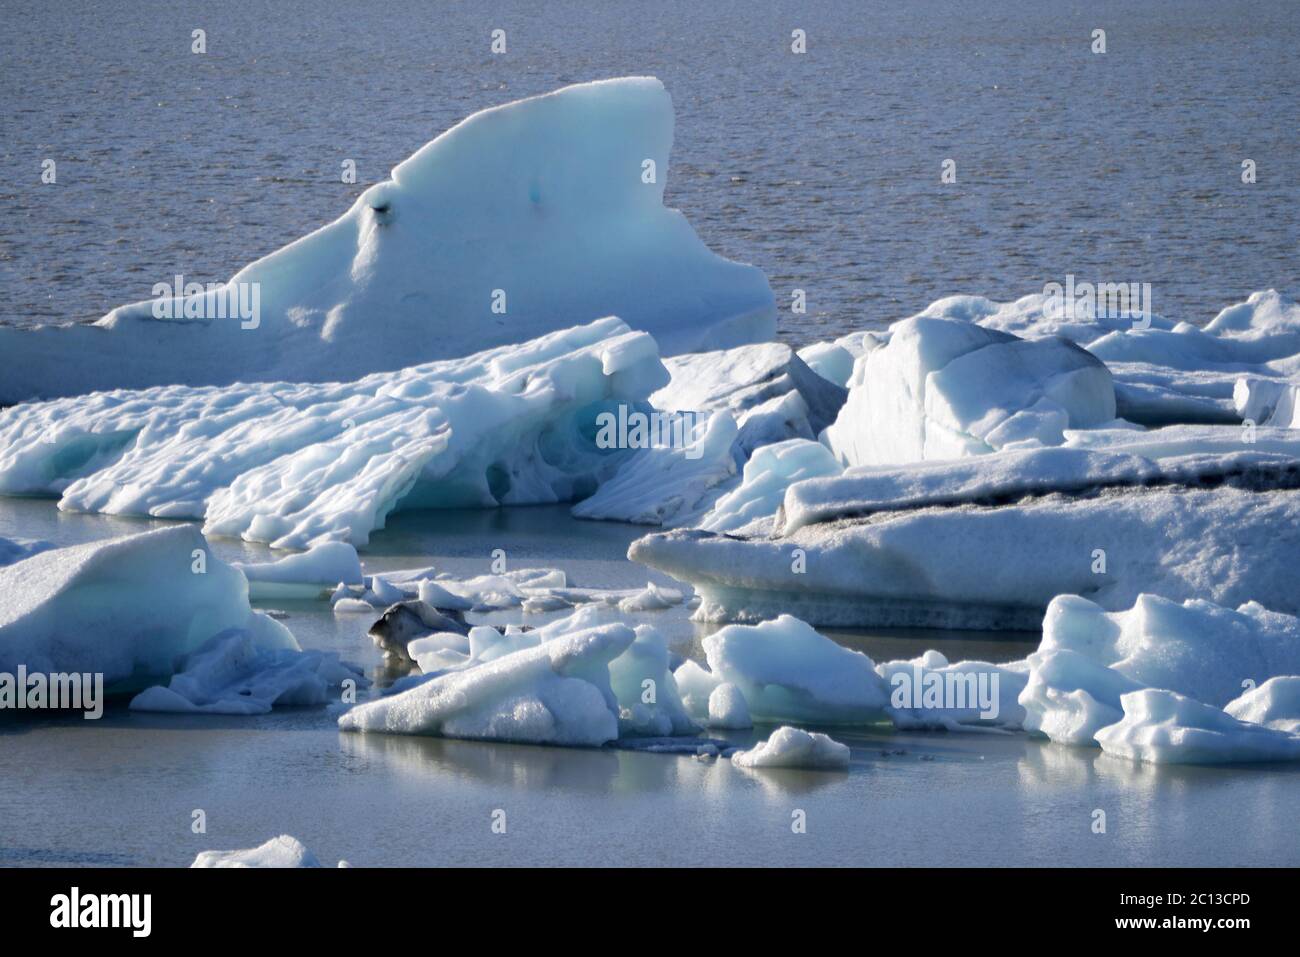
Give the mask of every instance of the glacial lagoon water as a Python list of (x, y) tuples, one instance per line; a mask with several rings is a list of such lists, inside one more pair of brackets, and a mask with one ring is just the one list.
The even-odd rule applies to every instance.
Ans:
[[(853, 749), (849, 772), (743, 771), (723, 762), (610, 749), (582, 750), (338, 732), (329, 708), (292, 709), (250, 719), (133, 714), (118, 703), (99, 722), (63, 717), (0, 723), (0, 865), (187, 865), (200, 849), (251, 847), (279, 833), (293, 833), (327, 863), (343, 858), (356, 865), (1056, 865), (1292, 865), (1300, 863), (1300, 767), (1236, 768), (1149, 767), (1013, 735), (826, 729)], [(492, 548), (504, 548), (512, 565), (561, 567), (575, 584), (625, 588), (664, 578), (624, 559), (625, 544), (644, 530), (616, 524), (577, 522), (561, 507), (397, 514), (364, 556), (370, 571), (431, 564), (459, 575), (486, 572)], [(915, 632), (834, 633), (836, 639), (882, 660), (937, 647), (950, 657), (1010, 661), (1031, 650), (1037, 635)], [(50, 501), (0, 499), (0, 536), (20, 535), (69, 544), (141, 530), (157, 523), (58, 512)], [(371, 616), (335, 617), (319, 603), (275, 605), (305, 647), (338, 651), (383, 681), (379, 655), (365, 635)], [(638, 615), (671, 632), (676, 650), (694, 655), (706, 630), (675, 611)], [(212, 545), (223, 558), (262, 558), (264, 548), (216, 539)], [(743, 746), (767, 734), (763, 728), (721, 735)], [(191, 833), (192, 812), (205, 811), (207, 834)], [(1106, 811), (1106, 833), (1092, 831), (1096, 809)], [(791, 831), (794, 812), (805, 812), (806, 834)], [(491, 830), (496, 810), (505, 810), (506, 833)]]
[[(764, 269), (784, 310), (780, 336), (798, 344), (906, 317), (942, 296), (969, 292), (1007, 300), (1041, 290), (1047, 281), (1151, 282), (1156, 313), (1198, 324), (1257, 289), (1300, 290), (1294, 217), (1280, 213), (1300, 206), (1300, 19), (1291, 0), (1149, 0), (1145, 2), (980, 0), (698, 3), (691, 0), (431, 4), (417, 0), (358, 5), (350, 0), (218, 0), (190, 8), (162, 0), (105, 0), (91, 5), (5, 0), (0, 37), (0, 322), (92, 320), (181, 273), (194, 282), (224, 281), (237, 268), (338, 217), (362, 191), (426, 141), (475, 110), (582, 81), (629, 74), (657, 74), (672, 94), (678, 120), (666, 195), (713, 249)], [(807, 292), (807, 315), (788, 312), (795, 287)], [(57, 161), (57, 184), (40, 183), (43, 159)], [(506, 54), (489, 53), (490, 32), (507, 32)], [(807, 54), (789, 52), (794, 28), (806, 30)], [(957, 184), (940, 184), (941, 162), (956, 162)], [(190, 53), (194, 29), (206, 30), (207, 53)], [(1091, 52), (1093, 29), (1106, 30), (1107, 53)], [(1255, 161), (1258, 181), (1243, 185), (1241, 162)], [(356, 184), (340, 182), (345, 159), (356, 162)]]

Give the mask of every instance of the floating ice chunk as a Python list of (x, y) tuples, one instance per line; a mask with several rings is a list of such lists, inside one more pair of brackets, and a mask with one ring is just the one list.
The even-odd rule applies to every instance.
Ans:
[(611, 624), (587, 629), (508, 654), (487, 663), (440, 675), (401, 693), (359, 705), (340, 717), (339, 726), (344, 730), (435, 735), (458, 738), (516, 741), (525, 743), (598, 746), (618, 737), (618, 704), (609, 682), (609, 664), (632, 644), (637, 634), (623, 625)]
[(980, 296), (954, 295), (934, 302), (918, 315), (925, 317), (960, 320), (1025, 338), (1059, 336), (1084, 346), (1108, 332), (1132, 330), (1135, 326), (1148, 323), (1151, 329), (1173, 329), (1175, 322), (1153, 313), (1146, 317), (1116, 314), (1124, 310), (1099, 309), (1095, 297), (1091, 300), (1076, 297), (1074, 303), (1046, 292), (1027, 295), (1013, 302), (999, 303)]
[(259, 648), (298, 650), (296, 641), (285, 626), (250, 609), (245, 576), (210, 553), (207, 542), (194, 526), (181, 525), (109, 540), (46, 551), (0, 570), (0, 671), (13, 672), (18, 664), (25, 664), (30, 672), (103, 672), (105, 690), (111, 693), (135, 691), (173, 674), (175, 659), (193, 652), (214, 636), (233, 629), (247, 631)]
[(618, 603), (618, 608), (624, 612), (663, 610), (680, 604), (683, 600), (682, 591), (656, 585), (652, 582), (648, 582), (644, 590), (634, 595), (621, 599)]
[(714, 507), (699, 523), (699, 527), (712, 531), (734, 532), (760, 520), (773, 518), (788, 487), (809, 478), (838, 475), (843, 469), (827, 448), (820, 443), (801, 439), (792, 439), (757, 449), (745, 466), (741, 485), (718, 500)]
[(907, 729), (927, 728), (962, 730), (984, 727), (1021, 729), (1026, 713), (1017, 700), (1027, 681), (1027, 668), (1023, 662), (1010, 665), (997, 665), (980, 661), (964, 661), (952, 664), (938, 651), (930, 651), (916, 660), (881, 663), (876, 670), (890, 686), (889, 715), (896, 727)]
[(1177, 601), (1200, 597), (1230, 607), (1252, 600), (1287, 614), (1300, 614), (1300, 568), (1289, 557), (1300, 553), (1300, 490), (1254, 492), (1226, 485), (1211, 489), (1170, 487), (1114, 489), (1096, 496), (1044, 496), (1009, 505), (921, 509), (816, 523), (773, 538), (737, 538), (696, 530), (661, 533), (632, 542), (628, 557), (692, 584), (702, 600), (694, 618), (704, 621), (757, 621), (788, 612), (822, 625), (982, 628), (1037, 628), (1050, 599), (1061, 594), (1085, 594), (1109, 610), (1131, 607), (1141, 592), (1159, 593)]
[(206, 532), (299, 549), (330, 540), (363, 545), (394, 509), (559, 502), (583, 497), (616, 471), (628, 453), (596, 447), (593, 422), (609, 402), (641, 400), (667, 379), (653, 339), (612, 318), (462, 359), (424, 365), (343, 384), (299, 385), (285, 383), (200, 389), (170, 386), (137, 393), (108, 393), (0, 410), (0, 493), (61, 495), (62, 509), (175, 518), (204, 518)]
[(929, 318), (912, 318), (895, 324), (888, 344), (863, 358), (862, 371), (835, 423), (824, 432), (821, 438), (845, 465), (894, 464), (986, 453), (1003, 444), (1031, 439), (1041, 444), (1060, 444), (1064, 427), (1089, 428), (1116, 418), (1113, 384), (1103, 363), (1067, 340), (1053, 338), (1026, 340), (964, 322)]
[(1206, 333), (1239, 342), (1253, 344), (1271, 359), (1300, 354), (1300, 304), (1274, 290), (1253, 292), (1245, 302), (1226, 307), (1204, 328)]
[(708, 699), (708, 724), (709, 728), (742, 730), (750, 728), (753, 724), (744, 695), (739, 687), (730, 683), (721, 683), (714, 688)]
[(1125, 694), (1121, 700), (1124, 715), (1121, 721), (1097, 731), (1096, 739), (1105, 753), (1131, 760), (1155, 763), (1210, 764), (1300, 760), (1300, 736), (1239, 720), (1218, 708), (1167, 690), (1145, 689)]
[(432, 580), (424, 580), (419, 583), (418, 590), (418, 596), (420, 601), (438, 609), (448, 611), (466, 611), (473, 607), (474, 602), (460, 595), (454, 594), (441, 584)]
[(808, 732), (789, 726), (781, 726), (768, 739), (751, 749), (737, 752), (731, 756), (732, 764), (744, 768), (784, 768), (814, 770), (848, 770), (851, 749), (822, 733)]
[(343, 542), (323, 542), (305, 552), (267, 563), (233, 563), (249, 580), (251, 600), (262, 600), (325, 597), (339, 584), (360, 584), (362, 580), (361, 565), (354, 546)]
[(269, 713), (274, 707), (295, 707), (325, 704), (336, 698), (335, 690), (350, 680), (354, 688), (368, 686), (369, 682), (361, 673), (339, 661), (336, 654), (314, 651), (299, 651), (287, 648), (265, 649), (248, 632), (234, 631), (219, 634), (185, 657), (167, 685), (150, 687), (131, 700), (130, 708), (135, 711), (249, 715)]
[(669, 655), (666, 640), (655, 629), (640, 625), (636, 630), (637, 637), (627, 650), (611, 661), (609, 668), (610, 685), (620, 706), (620, 736), (637, 735), (658, 737), (698, 733), (699, 728), (691, 719), (682, 702), (669, 663)]
[(674, 678), (682, 701), (688, 712), (693, 718), (703, 721), (709, 717), (709, 704), (712, 693), (721, 683), (718, 678), (694, 660), (686, 659), (674, 672)]
[(340, 598), (334, 602), (332, 607), (334, 615), (355, 614), (373, 614), (376, 609), (373, 605), (366, 601), (354, 598)]
[(1180, 603), (1150, 594), (1141, 594), (1130, 610), (1109, 613), (1091, 601), (1068, 594), (1052, 600), (1044, 619), (1040, 653), (1061, 650), (1073, 651), (1142, 685), (1170, 690), (1221, 708), (1236, 698), (1250, 682), (1259, 683), (1276, 676), (1300, 674), (1300, 619), (1249, 603), (1235, 610), (1198, 599)]
[[(680, 212), (662, 206), (673, 133), (673, 106), (661, 82), (647, 76), (580, 84), (476, 113), (429, 143), (394, 169), (389, 180), (367, 189), (342, 218), (243, 268), (218, 292), (184, 300), (168, 298), (118, 307), (93, 326), (0, 328), (0, 353), (8, 358), (0, 404), (84, 391), (185, 382), (192, 384), (347, 378), (533, 338), (568, 323), (619, 314), (634, 327), (653, 333), (668, 353), (715, 349), (772, 338), (776, 314), (772, 291), (758, 268), (727, 261), (707, 250)], [(255, 317), (214, 313), (232, 292), (259, 299)], [(205, 309), (198, 321), (155, 318), (155, 308), (166, 306), (187, 317)]]
[(1025, 713), (1023, 726), (1026, 731), (1042, 735), (1058, 743), (1082, 746), (1094, 745), (1097, 731), (1122, 719), (1122, 695), (1142, 689), (1142, 684), (1084, 654), (1069, 650), (1037, 651), (1028, 658), (1029, 670), (1028, 681), (1018, 700)]
[(49, 550), (54, 547), (52, 543), (35, 540), (0, 538), (0, 566), (10, 565), (40, 552)]
[(888, 698), (887, 686), (867, 656), (844, 648), (796, 618), (786, 615), (754, 626), (729, 625), (702, 640), (711, 673), (721, 681), (739, 687), (754, 719), (832, 724), (857, 724), (881, 721)]
[(1252, 688), (1225, 706), (1226, 713), (1239, 720), (1294, 734), (1300, 734), (1300, 675), (1274, 677)]
[(289, 835), (280, 835), (255, 848), (241, 850), (223, 851), (214, 850), (199, 852), (191, 868), (319, 868), (321, 864), (314, 854), (297, 839)]

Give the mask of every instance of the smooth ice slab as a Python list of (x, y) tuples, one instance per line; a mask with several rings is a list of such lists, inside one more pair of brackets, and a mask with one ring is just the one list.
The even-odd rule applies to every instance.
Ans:
[[(390, 179), (368, 188), (342, 218), (243, 268), (217, 291), (178, 300), (165, 297), (117, 308), (94, 325), (0, 328), (0, 404), (100, 390), (172, 384), (225, 385), (237, 381), (316, 381), (349, 378), (535, 338), (556, 329), (612, 314), (655, 336), (667, 354), (720, 348), (770, 339), (775, 331), (774, 297), (761, 270), (720, 258), (706, 248), (680, 212), (662, 206), (673, 134), (673, 106), (663, 85), (652, 77), (630, 77), (573, 86), (473, 114), (394, 168)], [(183, 318), (154, 318), (166, 308)], [(171, 274), (153, 281), (174, 284)]]

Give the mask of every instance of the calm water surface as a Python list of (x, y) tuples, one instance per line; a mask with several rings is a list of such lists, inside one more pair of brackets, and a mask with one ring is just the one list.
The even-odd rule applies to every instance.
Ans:
[[(296, 709), (248, 719), (131, 714), (119, 705), (96, 723), (76, 718), (0, 724), (0, 865), (187, 865), (200, 849), (250, 847), (277, 833), (291, 832), (329, 863), (342, 857), (357, 865), (530, 864), (1002, 865), (1107, 864), (1300, 864), (1300, 845), (1294, 823), (1300, 811), (1300, 768), (1152, 768), (1009, 735), (829, 730), (853, 749), (849, 772), (743, 771), (723, 762), (612, 750), (579, 750), (339, 733), (328, 708)], [(375, 539), (366, 564), (374, 570), (430, 564), (461, 574), (484, 572), (492, 547), (507, 547), (511, 563), (565, 568), (574, 584), (630, 587), (661, 576), (624, 560), (623, 551), (640, 530), (607, 523), (577, 523), (561, 507), (472, 512), (399, 514)], [(1036, 635), (836, 632), (837, 638), (882, 660), (938, 646), (952, 658), (1016, 659), (1032, 648)], [(65, 545), (141, 529), (154, 523), (58, 513), (50, 502), (0, 500), (0, 536), (39, 536)], [(379, 656), (365, 635), (368, 616), (335, 618), (316, 604), (280, 606), (303, 646), (338, 651), (378, 676)], [(695, 654), (705, 630), (668, 611), (637, 616), (669, 631), (679, 651)], [(263, 557), (265, 550), (236, 542), (213, 541), (223, 557)], [(762, 727), (726, 737), (743, 746), (771, 731)], [(191, 812), (206, 811), (208, 834), (190, 833)], [(1107, 834), (1092, 834), (1092, 811), (1107, 811)], [(507, 834), (492, 834), (491, 814), (506, 810)], [(806, 812), (807, 834), (790, 832), (795, 810)]]

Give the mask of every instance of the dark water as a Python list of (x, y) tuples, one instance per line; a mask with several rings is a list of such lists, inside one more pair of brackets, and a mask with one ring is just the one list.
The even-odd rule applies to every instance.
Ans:
[[(764, 268), (783, 307), (795, 286), (808, 290), (809, 314), (784, 317), (781, 335), (798, 343), (906, 316), (943, 295), (969, 291), (1005, 300), (1034, 291), (1069, 272), (1092, 281), (1151, 282), (1156, 312), (1198, 323), (1257, 288), (1300, 292), (1295, 209), (1300, 198), (1300, 22), (1294, 2), (1010, 0), (891, 2), (557, 2), (432, 3), (421, 0), (220, 0), (195, 6), (148, 0), (53, 5), (46, 0), (0, 0), (0, 321), (94, 319), (176, 274), (211, 282), (341, 214), (360, 191), (433, 136), (473, 110), (591, 78), (650, 73), (665, 80), (679, 118), (667, 193), (715, 250)], [(509, 52), (492, 57), (488, 34), (505, 28)], [(940, 164), (949, 157), (957, 162), (957, 185), (940, 184)], [(357, 161), (358, 185), (338, 182), (344, 158)], [(58, 184), (39, 183), (44, 158), (58, 162)], [(1092, 29), (1107, 30), (1107, 54), (1090, 52)], [(207, 30), (207, 54), (189, 53), (195, 28)], [(807, 31), (808, 53), (790, 53), (790, 33)], [(1258, 183), (1242, 185), (1240, 163), (1257, 163)]]

